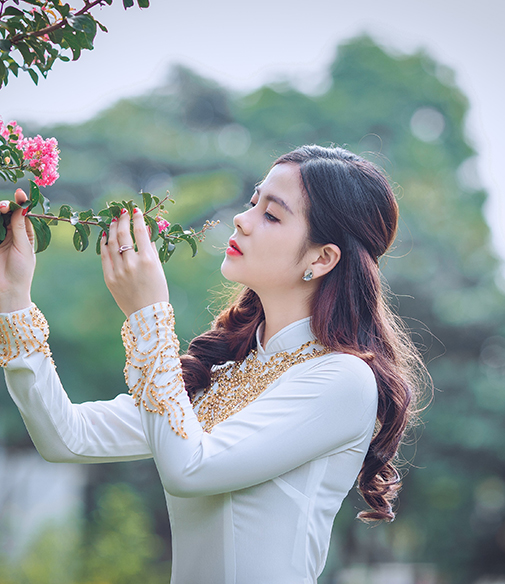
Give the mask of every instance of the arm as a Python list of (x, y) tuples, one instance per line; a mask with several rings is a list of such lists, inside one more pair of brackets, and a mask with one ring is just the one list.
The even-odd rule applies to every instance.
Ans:
[(177, 351), (178, 343), (174, 333), (172, 309), (167, 303), (160, 303), (133, 314), (124, 326), (123, 333), (127, 354), (126, 376), (131, 392), (139, 405), (143, 427), (165, 488), (173, 495), (183, 497), (208, 495), (240, 489), (274, 478), (320, 456), (355, 448), (367, 450), (375, 422), (377, 396), (375, 379), (371, 370), (364, 362), (353, 356), (330, 354), (295, 367), (278, 380), (272, 388), (245, 408), (214, 427), (210, 434), (203, 431), (184, 389)]
[[(0, 246), (0, 338), (0, 364), (4, 367), (8, 388), (41, 455), (48, 460), (58, 462), (104, 462), (151, 457), (142, 429), (138, 411), (133, 405), (130, 398), (124, 394), (109, 402), (99, 402), (76, 405), (71, 403), (63, 389), (53, 364), (47, 343), (48, 329), (45, 319), (31, 302), (30, 289), (35, 263), (31, 225), (23, 217), (19, 209), (13, 215), (5, 241)], [(19, 204), (26, 200), (26, 195), (18, 189), (16, 199)], [(0, 212), (8, 212), (8, 202), (1, 201)]]

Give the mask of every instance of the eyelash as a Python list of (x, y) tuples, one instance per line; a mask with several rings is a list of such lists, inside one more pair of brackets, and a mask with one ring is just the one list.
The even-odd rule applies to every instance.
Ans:
[[(264, 215), (267, 220), (268, 221), (273, 223), (278, 222), (280, 222), (280, 220), (274, 216), (267, 212), (265, 212)], [(254, 207), (255, 203), (250, 202), (245, 204), (245, 209), (250, 209)]]

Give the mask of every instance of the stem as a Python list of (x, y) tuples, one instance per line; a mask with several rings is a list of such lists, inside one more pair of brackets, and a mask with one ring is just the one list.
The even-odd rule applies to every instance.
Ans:
[[(26, 215), (26, 217), (33, 217), (43, 219), (61, 221), (72, 223), (71, 219), (63, 217), (57, 217), (52, 215), (40, 214), (29, 212)], [(168, 193), (166, 197), (159, 201), (159, 203), (147, 211), (145, 215), (151, 214), (155, 210), (159, 208), (167, 199), (169, 199)], [(78, 220), (77, 222), (81, 224), (100, 226), (100, 225), (97, 221), (89, 220)]]

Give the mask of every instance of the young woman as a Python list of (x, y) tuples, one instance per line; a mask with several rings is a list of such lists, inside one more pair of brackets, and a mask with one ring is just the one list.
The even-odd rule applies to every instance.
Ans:
[[(101, 241), (105, 282), (127, 319), (122, 331), (126, 352), (125, 376), (132, 396), (121, 394), (111, 401), (72, 404), (60, 384), (47, 343), (48, 325), (29, 297), (35, 261), (29, 224), (16, 210), (7, 238), (0, 247), (0, 354), (9, 388), (38, 450), (46, 460), (89, 463), (154, 458), (165, 490), (173, 535), (172, 584), (314, 584), (325, 563), (333, 520), (344, 498), (358, 477), (360, 490), (370, 509), (359, 514), (363, 520), (393, 520), (392, 504), (401, 481), (392, 463), (415, 404), (417, 354), (382, 298), (378, 259), (391, 245), (397, 229), (398, 207), (388, 182), (374, 165), (344, 149), (306, 146), (280, 157), (252, 196), (249, 209), (233, 218), (235, 227), (221, 268), (225, 278), (245, 285), (240, 297), (214, 321), (211, 330), (194, 339), (186, 355), (179, 357), (166, 279), (139, 209), (132, 215), (138, 251), (133, 248), (127, 211), (111, 225), (109, 242)], [(26, 196), (17, 190), (18, 202)]]

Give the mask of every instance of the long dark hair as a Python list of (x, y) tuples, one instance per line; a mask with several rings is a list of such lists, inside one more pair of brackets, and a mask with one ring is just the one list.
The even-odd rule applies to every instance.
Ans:
[[(392, 312), (385, 298), (378, 260), (390, 247), (395, 237), (398, 223), (398, 206), (393, 192), (385, 176), (374, 164), (342, 148), (325, 148), (313, 145), (301, 147), (278, 158), (273, 165), (290, 163), (298, 166), (307, 201), (306, 208), (310, 243), (322, 245), (332, 242), (341, 249), (341, 259), (335, 268), (324, 277), (312, 300), (311, 329), (320, 343), (334, 351), (354, 354), (365, 360), (373, 370), (377, 381), (379, 397), (376, 430), (359, 475), (358, 484), (361, 494), (371, 509), (362, 512), (357, 516), (365, 521), (394, 519), (393, 503), (401, 486), (401, 478), (395, 465), (399, 446), (406, 429), (415, 417), (420, 375), (424, 370), (421, 360), (399, 318)], [(218, 316), (210, 330), (194, 339), (182, 361), (185, 383), (190, 396), (209, 386), (212, 367), (233, 360), (243, 360), (256, 344), (255, 330), (264, 318), (261, 302), (253, 290), (245, 288), (234, 302)]]

